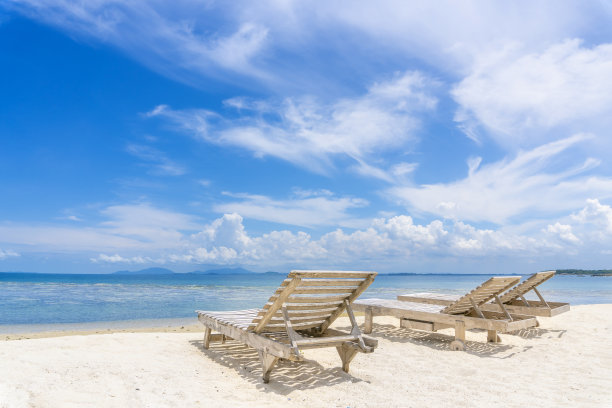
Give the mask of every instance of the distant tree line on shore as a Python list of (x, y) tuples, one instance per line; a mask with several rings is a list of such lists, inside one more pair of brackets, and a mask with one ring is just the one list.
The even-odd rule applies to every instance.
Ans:
[(608, 270), (592, 270), (570, 269), (557, 269), (556, 272), (561, 275), (580, 275), (603, 276), (612, 276), (612, 269)]

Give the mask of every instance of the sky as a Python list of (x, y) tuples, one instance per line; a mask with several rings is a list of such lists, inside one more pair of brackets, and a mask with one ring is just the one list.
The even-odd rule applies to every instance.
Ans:
[(348, 269), (421, 273), (531, 273), (552, 268), (612, 269), (612, 78), (612, 1), (551, 1), (232, 1), (6, 0), (0, 3), (0, 272), (102, 273), (162, 266), (181, 273), (215, 266), (244, 267), (256, 271), (303, 269)]

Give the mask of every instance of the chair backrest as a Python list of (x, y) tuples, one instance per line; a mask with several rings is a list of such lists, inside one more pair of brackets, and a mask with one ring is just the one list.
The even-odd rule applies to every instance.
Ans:
[(498, 295), (516, 284), (520, 281), (520, 277), (509, 276), (511, 277), (493, 277), (485, 282), (442, 310), (441, 313), (452, 314), (466, 314), (473, 309), (472, 300), (477, 307), (489, 301)]
[(534, 288), (547, 280), (551, 278), (555, 275), (556, 271), (546, 271), (542, 272), (539, 272), (532, 275), (527, 279), (507, 292), (500, 296), (500, 300), (504, 303), (508, 303), (514, 300), (530, 291)]
[(264, 306), (261, 311), (248, 328), (258, 333), (270, 331), (284, 331), (285, 327), (281, 307), (285, 305), (293, 330), (313, 329), (320, 332), (325, 331), (334, 320), (343, 313), (346, 307), (345, 299), (350, 303), (362, 293), (373, 281), (377, 273), (360, 271), (307, 271), (295, 270), (290, 272), (288, 276)]

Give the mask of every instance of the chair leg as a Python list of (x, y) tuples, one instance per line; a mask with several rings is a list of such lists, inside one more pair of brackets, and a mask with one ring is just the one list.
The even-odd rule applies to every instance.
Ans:
[(365, 310), (364, 334), (369, 334), (372, 332), (373, 320), (373, 312), (371, 307), (366, 307)]
[(498, 335), (496, 330), (487, 330), (487, 342), (499, 343), (501, 340), (500, 336)]
[(357, 353), (359, 351), (354, 348), (346, 345), (338, 346), (336, 348), (340, 357), (342, 361), (342, 368), (347, 374), (349, 371), (349, 367), (351, 362)]
[(259, 357), (262, 364), (262, 375), (264, 383), (269, 383), (270, 377), (271, 372), (277, 362), (279, 358), (260, 350), (258, 350)]
[(212, 330), (208, 327), (205, 327), (204, 335), (204, 339), (203, 344), (204, 349), (209, 349), (211, 337)]
[(456, 351), (463, 351), (465, 348), (465, 337), (466, 331), (465, 326), (465, 322), (460, 320), (455, 321), (455, 340), (451, 342), (450, 346), (451, 350)]

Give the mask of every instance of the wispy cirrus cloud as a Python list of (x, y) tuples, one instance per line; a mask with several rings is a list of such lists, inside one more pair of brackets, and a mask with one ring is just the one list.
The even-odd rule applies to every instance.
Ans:
[[(503, 146), (513, 149), (520, 147), (530, 147), (559, 138), (559, 134), (578, 131), (606, 132), (612, 124), (612, 118), (609, 114), (612, 110), (612, 44), (608, 43), (586, 48), (579, 39), (557, 43), (539, 52), (525, 52), (524, 48), (516, 44), (491, 53), (479, 55), (470, 74), (454, 87), (451, 94), (460, 106), (455, 118), (472, 138), (491, 137)], [(485, 132), (479, 132), (478, 127), (484, 128)]]
[[(574, 164), (572, 168), (564, 165), (561, 170), (551, 171), (556, 160), (558, 165), (560, 155), (575, 145), (590, 139), (588, 135), (578, 135), (543, 145), (531, 150), (519, 152), (515, 157), (480, 166), (480, 160), (470, 160), (468, 176), (458, 181), (417, 186), (413, 185), (398, 185), (387, 190), (388, 194), (402, 201), (409, 207), (421, 213), (427, 213), (445, 217), (479, 222), (484, 221), (504, 224), (514, 217), (532, 218), (543, 217), (550, 217), (579, 208), (587, 197), (608, 198), (612, 197), (612, 178), (586, 174), (599, 165), (599, 160), (588, 158), (581, 164)], [(562, 159), (576, 161), (571, 155), (565, 155)]]
[(41, 224), (5, 222), (0, 223), (0, 244), (10, 244), (22, 252), (44, 252), (131, 251), (160, 251), (183, 246), (184, 231), (196, 231), (202, 226), (194, 216), (159, 208), (147, 203), (125, 204), (108, 206), (100, 210), (93, 218), (97, 219), (101, 217), (103, 221), (93, 222), (83, 215), (79, 226), (60, 223), (47, 223)]
[(152, 147), (138, 144), (130, 144), (126, 147), (126, 151), (130, 154), (140, 159), (144, 162), (151, 168), (153, 174), (175, 176), (186, 174), (186, 169), (182, 166), (172, 161), (162, 152)]
[(3, 260), (12, 257), (19, 257), (20, 255), (20, 254), (12, 250), (6, 250), (0, 249), (0, 260)]
[(201, 140), (219, 145), (239, 147), (250, 151), (257, 157), (270, 156), (287, 161), (314, 172), (324, 174), (335, 167), (335, 159), (351, 159), (353, 167), (361, 174), (386, 180), (392, 179), (387, 170), (376, 167), (371, 161), (374, 156), (398, 148), (411, 149), (418, 139), (420, 120), (418, 114), (434, 109), (437, 102), (434, 92), (439, 83), (418, 72), (406, 72), (388, 80), (374, 83), (363, 96), (340, 99), (332, 103), (320, 102), (310, 97), (285, 99), (281, 102), (234, 99), (226, 101), (228, 106), (238, 109), (238, 117), (223, 117), (217, 113), (204, 110), (175, 110), (163, 105), (158, 106), (146, 116), (165, 118)]
[[(136, 264), (157, 263), (153, 258), (147, 257), (138, 256), (132, 257), (124, 257), (117, 254), (110, 255), (104, 254), (99, 254), (98, 256), (90, 259), (91, 262), (96, 263), (108, 263), (115, 264), (113, 263), (126, 264)], [(165, 261), (161, 260), (159, 262), (163, 263)]]
[[(252, 61), (265, 46), (268, 29), (255, 22), (225, 18), (232, 10), (231, 6), (225, 9), (194, 1), (185, 1), (171, 4), (160, 1), (142, 1), (94, 0), (85, 2), (68, 0), (40, 1), (36, 0), (11, 0), (10, 7), (27, 16), (59, 28), (77, 38), (102, 42), (122, 50), (132, 57), (153, 69), (176, 80), (187, 82), (198, 81), (203, 77), (226, 78), (235, 74), (263, 79), (268, 75), (256, 66)], [(221, 20), (226, 25), (218, 25)]]
[(354, 208), (366, 207), (369, 203), (363, 199), (347, 197), (334, 197), (332, 193), (327, 191), (306, 191), (298, 190), (294, 197), (284, 200), (277, 200), (261, 195), (229, 193), (224, 194), (236, 200), (234, 201), (218, 204), (213, 207), (216, 212), (225, 213), (238, 213), (247, 218), (303, 227), (337, 226), (352, 227), (363, 226), (366, 221), (351, 216), (348, 211)]

